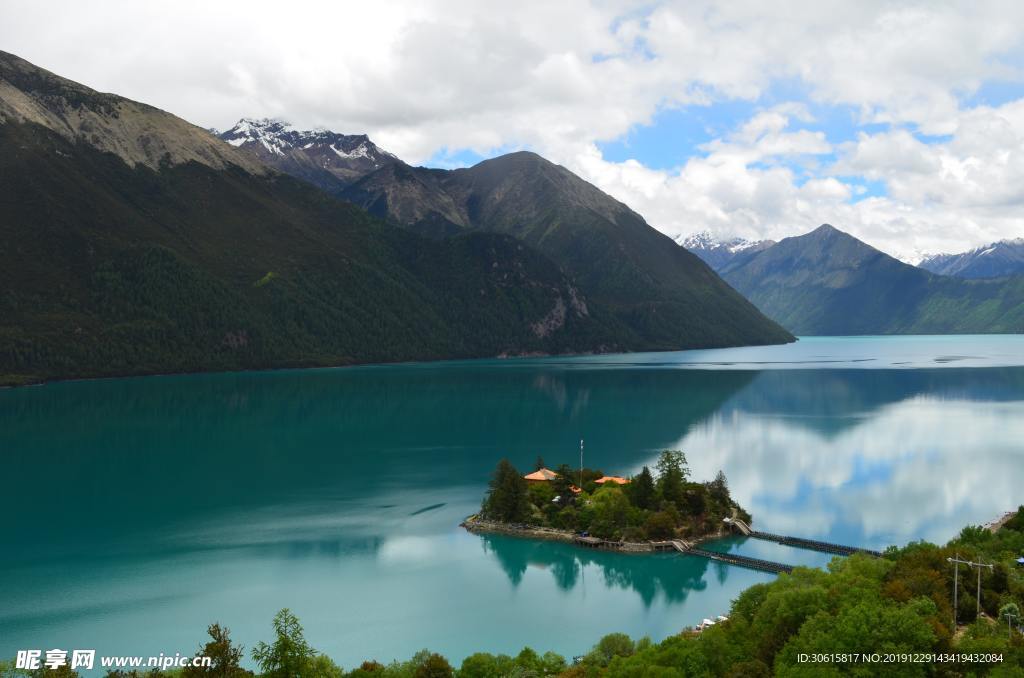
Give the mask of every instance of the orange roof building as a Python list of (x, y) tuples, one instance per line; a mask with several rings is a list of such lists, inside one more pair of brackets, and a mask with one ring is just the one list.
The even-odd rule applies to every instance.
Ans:
[(594, 481), (598, 484), (602, 485), (609, 482), (619, 485), (623, 485), (627, 484), (631, 481), (626, 478), (613, 476), (604, 476)]
[(523, 478), (529, 482), (548, 482), (558, 477), (558, 474), (551, 470), (546, 468), (542, 468), (532, 473), (526, 474)]

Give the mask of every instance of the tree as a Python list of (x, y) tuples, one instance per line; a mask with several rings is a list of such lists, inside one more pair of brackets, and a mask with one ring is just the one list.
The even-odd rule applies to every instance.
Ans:
[[(865, 597), (865, 599), (841, 610), (834, 616), (821, 611), (811, 616), (785, 645), (775, 663), (776, 674), (786, 675), (799, 671), (798, 654), (812, 653), (834, 652), (837, 647), (852, 647), (864, 652), (926, 653), (934, 650), (936, 646), (935, 630), (926, 618), (935, 605), (925, 599), (922, 605), (912, 603), (900, 606)], [(932, 675), (924, 666), (906, 668), (898, 675), (919, 676)]]
[(623, 633), (612, 633), (601, 638), (595, 649), (609, 659), (618, 656), (629, 656), (633, 654), (635, 650), (635, 645), (629, 636)]
[(561, 464), (556, 471), (556, 478), (552, 481), (552, 485), (555, 495), (561, 497), (561, 503), (572, 500), (573, 496), (571, 489), (573, 485), (573, 470), (567, 464)]
[(617, 535), (621, 529), (626, 526), (630, 508), (630, 504), (621, 490), (617, 487), (604, 487), (594, 495), (591, 502), (593, 510), (593, 519), (590, 528), (594, 535), (603, 538), (611, 538)]
[(651, 514), (644, 525), (644, 530), (648, 539), (655, 540), (664, 540), (672, 538), (675, 533), (675, 523), (671, 515), (666, 512), (660, 511)]
[(436, 653), (432, 653), (423, 660), (416, 669), (413, 678), (451, 678), (454, 674), (454, 670), (445, 657)]
[(535, 462), (535, 470), (538, 471), (545, 468), (545, 464), (544, 460), (542, 456), (538, 455)]
[(372, 678), (372, 675), (378, 673), (383, 673), (386, 667), (375, 660), (369, 660), (363, 662), (359, 667), (348, 674), (348, 678)]
[(716, 502), (726, 503), (729, 499), (729, 492), (727, 480), (723, 471), (719, 470), (714, 480), (709, 483), (708, 488), (711, 496)]
[(331, 658), (324, 654), (317, 654), (309, 663), (308, 673), (304, 675), (310, 678), (344, 678), (345, 673)]
[(1002, 529), (1019, 531), (1020, 532), (1024, 532), (1024, 505), (1021, 505), (1015, 515), (1005, 522)]
[(285, 607), (274, 616), (273, 625), (276, 637), (272, 645), (261, 641), (253, 648), (252, 655), (266, 678), (293, 678), (310, 675), (312, 666), (317, 653), (305, 639), (302, 627), (297, 617)]
[(629, 486), (632, 503), (637, 507), (646, 510), (653, 510), (656, 506), (656, 490), (651, 472), (647, 466), (644, 466), (639, 474), (633, 479)]
[(635, 651), (635, 645), (628, 635), (621, 633), (612, 633), (601, 638), (597, 645), (585, 656), (583, 662), (588, 665), (600, 667), (606, 667), (616, 657), (627, 657), (633, 655)]
[(459, 678), (491, 678), (495, 676), (502, 676), (509, 675), (513, 668), (513, 659), (505, 654), (496, 656), (488, 653), (475, 653), (464, 659), (459, 670)]
[(529, 504), (527, 499), (528, 485), (519, 472), (507, 459), (501, 459), (490, 482), (490, 488), (481, 511), (487, 519), (505, 522), (522, 522), (528, 514)]
[(240, 662), (244, 654), (244, 647), (233, 645), (230, 639), (230, 631), (225, 627), (221, 627), (217, 622), (208, 627), (207, 632), (211, 639), (197, 653), (196, 657), (209, 657), (212, 665), (208, 667), (194, 666), (185, 667), (182, 671), (183, 678), (192, 678), (200, 676), (215, 676), (219, 678), (233, 678), (254, 675), (249, 671), (241, 668)]
[(707, 507), (705, 494), (702, 487), (698, 486), (685, 492), (685, 506), (687, 511), (690, 516), (699, 516), (704, 514)]
[(680, 451), (664, 450), (657, 463), (658, 475), (657, 489), (663, 499), (672, 503), (681, 508), (685, 499), (685, 484), (689, 477), (689, 471), (685, 455)]

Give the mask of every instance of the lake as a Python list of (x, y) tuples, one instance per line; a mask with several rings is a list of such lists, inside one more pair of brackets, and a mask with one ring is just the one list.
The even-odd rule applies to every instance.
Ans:
[[(539, 454), (551, 465), (577, 463), (580, 438), (585, 439), (586, 464), (619, 476), (634, 473), (665, 449), (685, 450), (695, 480), (709, 480), (722, 469), (734, 495), (762, 530), (876, 548), (915, 540), (946, 541), (966, 524), (987, 522), (1022, 502), (1024, 481), (1024, 336), (807, 338), (788, 346), (567, 358), (497, 360), (313, 370), (173, 376), (53, 384), (0, 391), (0, 443), (4, 470), (0, 510), (0, 657), (13, 657), (18, 649), (89, 648), (101, 655), (192, 654), (206, 640), (205, 626), (219, 620), (245, 648), (271, 636), (270, 619), (283, 606), (300, 616), (311, 644), (348, 668), (365, 659), (405, 659), (424, 646), (457, 661), (475, 651), (515, 653), (525, 645), (571, 656), (585, 653), (602, 635), (616, 631), (659, 639), (724, 612), (742, 589), (772, 576), (681, 555), (630, 555), (584, 551), (565, 545), (467, 534), (457, 524), (477, 509), (494, 465), (503, 456), (528, 471)], [(826, 555), (736, 537), (714, 547), (794, 564), (825, 565)]]

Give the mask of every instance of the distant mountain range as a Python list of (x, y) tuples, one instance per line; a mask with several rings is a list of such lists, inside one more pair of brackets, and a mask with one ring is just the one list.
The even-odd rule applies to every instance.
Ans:
[[(719, 346), (789, 341), (793, 337), (759, 312), (700, 261), (646, 225), (641, 218), (565, 170), (532, 155), (510, 155), (452, 175), (408, 167), (359, 136), (295, 132), (277, 123), (239, 124), (224, 140), (159, 109), (84, 87), (0, 51), (0, 383), (19, 383), (51, 378), (552, 353)], [(391, 224), (288, 174), (301, 175), (298, 158), (324, 182), (330, 177)], [(406, 175), (443, 184), (443, 192), (424, 191), (427, 206), (409, 205), (407, 186), (387, 179)], [(446, 224), (433, 202), (450, 205), (459, 220)], [(286, 155), (296, 161), (281, 173), (266, 160)], [(408, 224), (396, 216), (427, 215)], [(436, 237), (456, 226), (456, 237)]]
[(734, 238), (720, 242), (708, 230), (688, 236), (677, 236), (676, 242), (705, 261), (716, 272), (738, 259), (744, 260), (751, 257), (775, 244), (774, 240), (751, 240), (744, 238)]
[(904, 263), (827, 224), (803, 236), (786, 238), (747, 257), (734, 257), (719, 269), (723, 277), (768, 315), (798, 335), (829, 335), (1024, 332), (1024, 276), (990, 280), (970, 280), (938, 275)]
[(933, 273), (971, 279), (988, 278), (1024, 274), (1024, 238), (1016, 238), (992, 243), (964, 253), (956, 254), (942, 254), (926, 256), (917, 265)]
[[(220, 137), (285, 172), (308, 179), (308, 163), (295, 161), (314, 151), (333, 162), (338, 140), (356, 140), (378, 167), (368, 170), (348, 165), (349, 173), (328, 188), (336, 195), (397, 226), (427, 237), (443, 238), (478, 232), (509, 235), (549, 257), (575, 280), (590, 299), (606, 308), (633, 335), (629, 345), (654, 349), (788, 341), (791, 337), (762, 315), (697, 258), (648, 225), (638, 214), (577, 176), (533, 153), (519, 152), (491, 159), (466, 169), (446, 170), (413, 167), (379, 150), (368, 139), (325, 132), (295, 132), (277, 123), (245, 121)], [(361, 171), (364, 176), (349, 180)]]
[(386, 165), (399, 162), (398, 158), (376, 146), (366, 135), (345, 135), (321, 129), (306, 131), (295, 130), (288, 123), (279, 120), (242, 118), (231, 130), (216, 134), (221, 140), (254, 156), (262, 162), (280, 171), (305, 180), (333, 194), (337, 194), (354, 181)]

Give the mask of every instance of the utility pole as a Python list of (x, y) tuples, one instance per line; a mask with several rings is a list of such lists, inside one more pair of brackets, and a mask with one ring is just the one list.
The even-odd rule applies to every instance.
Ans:
[(957, 552), (954, 557), (947, 558), (947, 561), (954, 564), (955, 571), (954, 582), (953, 611), (953, 632), (956, 633), (957, 623), (958, 601), (958, 572), (959, 564), (971, 565), (970, 561), (961, 560)]
[(1008, 625), (1008, 640), (1012, 641), (1012, 619), (1020, 619), (1019, 615), (1011, 614), (1013, 613), (1006, 612), (1005, 615), (1007, 619)]
[(977, 606), (976, 617), (980, 615), (981, 610), (980, 606), (981, 590), (981, 569), (985, 567), (989, 568), (990, 572), (994, 571), (994, 566), (991, 564), (984, 564), (980, 562), (976, 563), (971, 563), (970, 565), (977, 568)]
[(956, 631), (958, 606), (958, 570), (959, 564), (964, 564), (970, 567), (976, 567), (978, 575), (977, 582), (976, 616), (980, 616), (981, 580), (981, 569), (987, 567), (990, 571), (994, 571), (994, 565), (962, 560), (957, 552), (953, 558), (947, 558), (947, 561), (954, 564), (955, 571), (954, 580), (953, 615), (953, 630)]

